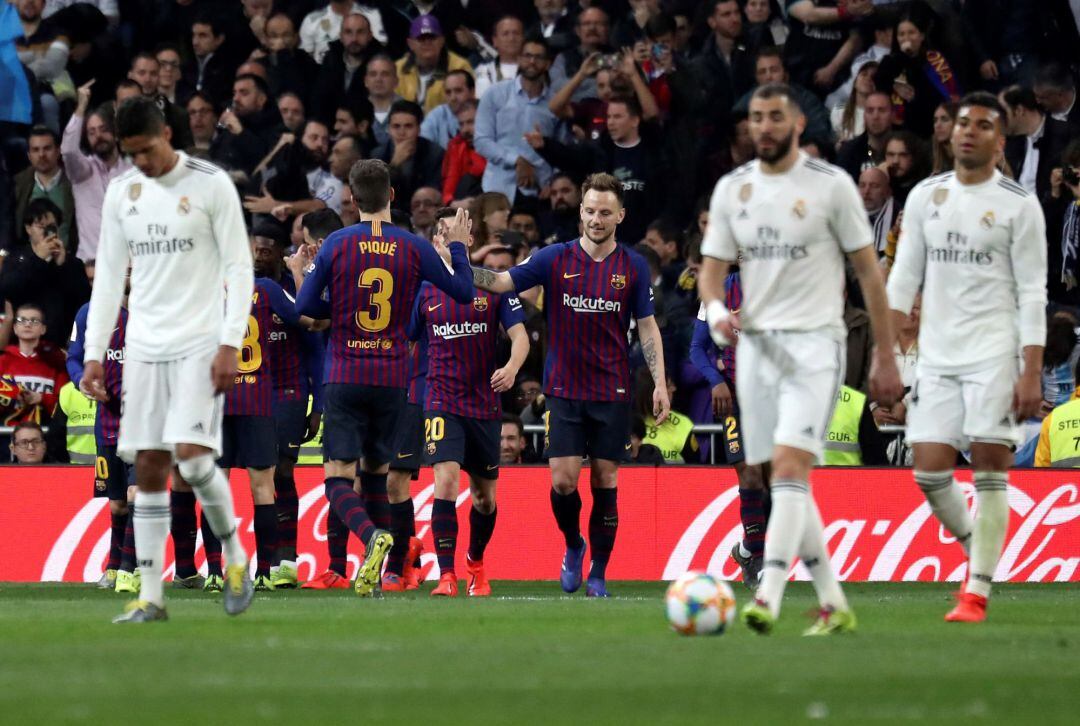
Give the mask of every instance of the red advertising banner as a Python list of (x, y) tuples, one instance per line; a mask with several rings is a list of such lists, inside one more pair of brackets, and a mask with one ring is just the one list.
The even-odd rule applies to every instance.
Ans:
[[(739, 572), (727, 554), (741, 533), (736, 477), (731, 469), (698, 467), (626, 467), (619, 474), (620, 528), (608, 574), (611, 579), (669, 580), (690, 569), (703, 569), (730, 580)], [(961, 548), (939, 527), (907, 469), (833, 469), (816, 470), (812, 485), (824, 520), (834, 568), (846, 581), (960, 581), (966, 565)], [(0, 467), (0, 581), (95, 581), (101, 574), (110, 542), (107, 500), (91, 498), (92, 470), (68, 467)], [(1011, 581), (1079, 581), (1080, 573), (1080, 470), (1013, 471), (1009, 493), (1011, 512), (1009, 534), (996, 579)], [(557, 579), (564, 545), (549, 510), (549, 473), (542, 467), (503, 467), (498, 486), (498, 524), (484, 560), (492, 579)], [(328, 567), (325, 530), (327, 508), (319, 468), (298, 468), (297, 477), (300, 497), (299, 566), (301, 579), (310, 579)], [(413, 487), (417, 531), (425, 543), (424, 565), (429, 579), (438, 578), (429, 527), (433, 494), (432, 472), (425, 469)], [(231, 479), (247, 551), (254, 553), (252, 505), (245, 473), (234, 471)], [(468, 540), (469, 493), (464, 484), (459, 498), (459, 572), (464, 572), (464, 553)], [(591, 502), (586, 472), (582, 473), (582, 526), (585, 533)], [(350, 538), (350, 575), (355, 573), (361, 551), (358, 541)], [(974, 498), (970, 472), (957, 472), (970, 499)], [(804, 580), (808, 573), (798, 564), (793, 576)], [(172, 557), (170, 543), (167, 574), (171, 577)], [(196, 563), (204, 567), (200, 542)]]

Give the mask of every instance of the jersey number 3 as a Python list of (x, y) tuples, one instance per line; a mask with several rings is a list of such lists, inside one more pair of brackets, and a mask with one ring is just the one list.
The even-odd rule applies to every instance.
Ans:
[(387, 269), (374, 267), (365, 269), (358, 279), (358, 287), (368, 290), (369, 296), (369, 303), (367, 308), (358, 310), (355, 315), (356, 324), (362, 330), (373, 333), (381, 332), (389, 325), (391, 313), (391, 298), (394, 287), (394, 280), (392, 275)]

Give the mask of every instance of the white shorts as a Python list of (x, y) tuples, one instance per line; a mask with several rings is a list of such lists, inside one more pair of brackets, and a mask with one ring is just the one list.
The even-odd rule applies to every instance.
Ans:
[(1019, 360), (1015, 357), (988, 361), (988, 367), (975, 372), (945, 376), (918, 368), (907, 414), (906, 440), (910, 443), (936, 443), (947, 444), (960, 451), (968, 450), (970, 442), (995, 443), (1014, 446), (1019, 442), (1019, 432), (1011, 409), (1015, 384), (1019, 376)]
[(144, 362), (129, 360), (124, 363), (122, 385), (122, 409), (118, 440), (118, 456), (132, 464), (137, 452), (144, 450), (163, 450), (172, 452), (177, 444), (194, 444), (212, 449), (216, 458), (221, 456), (223, 397), (214, 393), (210, 367), (217, 350), (210, 350), (178, 360), (163, 362)]
[(846, 351), (844, 343), (827, 331), (779, 331), (763, 333), (742, 333), (736, 349), (736, 384), (746, 463), (752, 465), (771, 461), (775, 445), (787, 446), (813, 453), (819, 463), (823, 458), (823, 448), (838, 394), (844, 378)]

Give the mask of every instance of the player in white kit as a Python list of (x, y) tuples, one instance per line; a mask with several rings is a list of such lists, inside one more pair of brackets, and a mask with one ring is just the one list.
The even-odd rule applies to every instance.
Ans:
[[(708, 228), (702, 247), (704, 261), (698, 284), (711, 332), (719, 345), (737, 340), (737, 394), (741, 410), (746, 462), (749, 466), (772, 461), (771, 489), (773, 504), (766, 535), (763, 571), (755, 599), (742, 610), (742, 621), (762, 635), (773, 629), (793, 560), (798, 555), (811, 573), (821, 607), (819, 618), (804, 634), (821, 635), (854, 630), (856, 621), (829, 563), (820, 515), (809, 491), (809, 474), (820, 459), (838, 391), (844, 379), (846, 330), (843, 323), (845, 255), (851, 260), (867, 304), (876, 342), (871, 394), (886, 404), (903, 394), (891, 347), (890, 318), (871, 233), (856, 187), (844, 171), (799, 152), (799, 138), (806, 120), (784, 84), (769, 84), (754, 91), (749, 108), (750, 131), (758, 158), (720, 179), (712, 196)], [(741, 255), (742, 309), (737, 315), (724, 308), (724, 279), (728, 268)]]
[(124, 153), (130, 155), (136, 168), (110, 182), (103, 205), (96, 278), (87, 323), (83, 391), (105, 401), (101, 361), (116, 319), (129, 263), (131, 276), (118, 455), (135, 464), (137, 488), (134, 518), (137, 559), (141, 574), (141, 593), (114, 622), (143, 622), (167, 619), (163, 598), (162, 571), (170, 520), (167, 480), (175, 456), (181, 476), (194, 489), (213, 532), (221, 539), (227, 561), (224, 605), (229, 615), (243, 612), (251, 602), (252, 586), (247, 570), (247, 556), (237, 535), (230, 483), (214, 463), (221, 450), (222, 393), (232, 387), (248, 319), (253, 286), (253, 267), (238, 194), (224, 170), (172, 149), (171, 132), (154, 101), (140, 97), (123, 102), (117, 113), (117, 135)]
[[(913, 444), (916, 481), (942, 525), (960, 541), (969, 557), (968, 577), (956, 605), (944, 618), (955, 623), (984, 621), (989, 594), (1008, 526), (1007, 470), (1012, 464), (1012, 448), (1018, 441), (1015, 421), (1035, 414), (1042, 400), (1041, 373), (1045, 335), (1047, 248), (1044, 217), (1037, 199), (996, 170), (995, 162), (1004, 145), (1005, 112), (993, 95), (977, 92), (962, 99), (950, 143), (956, 159), (955, 171), (928, 178), (913, 189), (906, 204), (897, 257), (886, 288), (895, 320), (907, 315), (918, 292), (922, 289), (922, 311), (916, 379), (907, 416), (907, 441)], [(973, 521), (962, 492), (952, 475), (958, 452), (970, 446), (978, 511)]]

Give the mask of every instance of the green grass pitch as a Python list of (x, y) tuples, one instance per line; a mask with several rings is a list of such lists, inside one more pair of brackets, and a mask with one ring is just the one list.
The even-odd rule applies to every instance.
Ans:
[[(997, 587), (987, 624), (969, 626), (943, 623), (954, 585), (849, 584), (846, 589), (861, 622), (858, 634), (811, 640), (799, 636), (814, 602), (809, 584), (791, 584), (778, 631), (764, 639), (737, 624), (722, 637), (686, 638), (668, 630), (662, 608), (663, 583), (612, 583), (615, 598), (603, 602), (562, 595), (555, 583), (494, 583), (495, 599), (432, 600), (426, 591), (362, 601), (350, 591), (265, 593), (239, 618), (226, 617), (217, 596), (167, 590), (170, 622), (118, 627), (108, 621), (122, 609), (123, 597), (84, 585), (0, 585), (0, 724), (89, 723), (370, 723), (788, 724), (820, 719), (833, 723), (1079, 723), (1080, 714), (1080, 585), (1006, 585)], [(748, 596), (736, 583), (740, 606)]]

